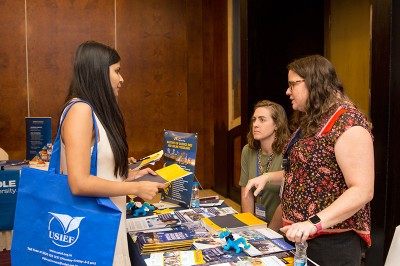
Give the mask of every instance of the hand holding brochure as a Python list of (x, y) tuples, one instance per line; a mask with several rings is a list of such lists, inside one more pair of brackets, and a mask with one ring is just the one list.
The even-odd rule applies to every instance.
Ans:
[(147, 174), (141, 177), (135, 179), (131, 182), (148, 181), (162, 183), (167, 183), (171, 182), (176, 179), (184, 177), (193, 173), (190, 172), (185, 170), (178, 165), (176, 164), (172, 164), (170, 165), (155, 171), (158, 174), (156, 175)]
[(129, 168), (135, 170), (137, 170), (149, 164), (155, 165), (154, 164), (155, 162), (160, 160), (163, 155), (163, 150), (160, 150), (159, 152), (152, 154), (143, 158), (139, 159), (134, 163), (129, 164)]

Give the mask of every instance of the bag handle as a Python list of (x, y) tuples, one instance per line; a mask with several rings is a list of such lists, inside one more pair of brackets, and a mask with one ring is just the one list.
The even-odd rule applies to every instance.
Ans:
[(346, 111), (343, 107), (339, 106), (338, 108), (321, 130), (318, 134), (317, 136), (320, 136), (330, 131), (335, 123), (338, 119), (341, 114), (346, 113)]
[(70, 103), (65, 109), (61, 117), (61, 120), (58, 129), (56, 137), (54, 141), (52, 154), (49, 165), (49, 170), (54, 168), (55, 173), (58, 174), (60, 173), (60, 168), (61, 146), (61, 127), (65, 117), (72, 105), (79, 102), (83, 102), (89, 105), (92, 110), (92, 114), (93, 126), (95, 133), (95, 140), (94, 145), (91, 156), (90, 174), (96, 176), (97, 174), (97, 147), (98, 133), (98, 129), (94, 113), (93, 107), (87, 102), (83, 100), (77, 100)]

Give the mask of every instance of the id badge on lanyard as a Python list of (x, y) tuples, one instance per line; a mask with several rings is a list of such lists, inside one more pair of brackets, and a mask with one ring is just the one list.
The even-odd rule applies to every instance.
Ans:
[[(262, 200), (262, 192), (260, 192), (257, 197), (255, 203), (255, 215), (256, 217), (265, 221), (266, 221), (266, 209), (264, 205), (263, 207)], [(258, 177), (260, 174), (258, 169), (257, 160), (256, 163), (256, 171)]]
[(260, 193), (257, 197), (255, 204), (255, 215), (256, 217), (265, 221), (266, 221), (266, 209), (262, 204), (262, 193)]

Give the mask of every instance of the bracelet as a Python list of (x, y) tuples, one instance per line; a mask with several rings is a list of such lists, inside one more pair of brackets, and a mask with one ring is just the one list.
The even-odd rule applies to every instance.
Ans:
[(317, 224), (315, 224), (315, 225), (317, 229), (317, 232), (315, 233), (320, 233), (318, 232), (322, 231), (322, 223), (321, 222)]
[(316, 227), (317, 231), (315, 232), (318, 233), (322, 231), (322, 222), (320, 221), (316, 223), (315, 224), (312, 220), (308, 219), (307, 221), (309, 222)]

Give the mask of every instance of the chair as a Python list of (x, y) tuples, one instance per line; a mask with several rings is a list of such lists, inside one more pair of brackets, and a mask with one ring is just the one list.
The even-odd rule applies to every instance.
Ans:
[(397, 226), (394, 234), (390, 248), (386, 259), (385, 266), (395, 266), (399, 265), (400, 257), (400, 251), (399, 253), (400, 247), (400, 225), (398, 226)]
[[(8, 230), (6, 231), (0, 231), (0, 252), (4, 250), (4, 249), (9, 250), (11, 249), (12, 235), (12, 230)], [(7, 160), (9, 159), (9, 155), (8, 154), (4, 149), (0, 148), (0, 160)]]

